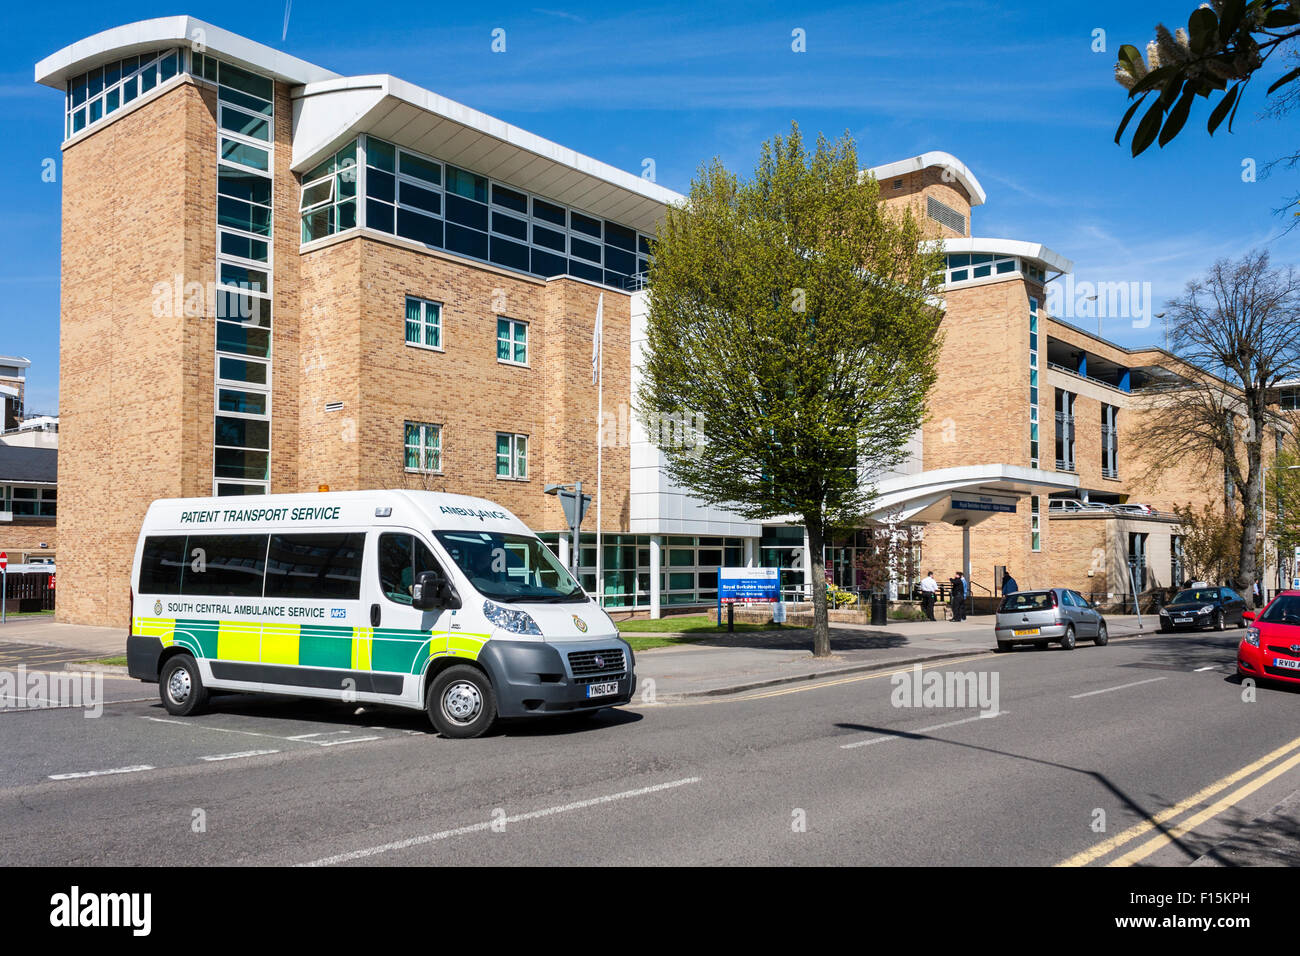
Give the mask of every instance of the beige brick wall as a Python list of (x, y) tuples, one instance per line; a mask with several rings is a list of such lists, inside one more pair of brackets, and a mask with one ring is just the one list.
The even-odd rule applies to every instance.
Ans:
[[(28, 519), (17, 518), (0, 526), (0, 552), (5, 552), (10, 565), (21, 563), (32, 557), (57, 558), (57, 531), (55, 521), (50, 519)], [(42, 543), (47, 544), (45, 548), (40, 547)]]
[[(212, 214), (215, 185), (212, 103), (191, 82), (185, 82), (66, 148), (62, 203), (61, 370), (59, 508), (60, 621), (124, 625), (127, 619), (129, 567), (143, 514), (154, 498), (196, 493), (205, 468), (210, 489), (212, 322), (164, 308), (155, 316), (155, 284), (213, 280)], [(201, 356), (206, 347), (206, 382)]]
[[(951, 238), (971, 235), (970, 222), (970, 196), (958, 181), (946, 182), (943, 177), (943, 171), (935, 166), (926, 169), (880, 180), (880, 195), (885, 202), (886, 208), (898, 212), (907, 208), (930, 234), (937, 237)], [(966, 218), (967, 232), (958, 232), (928, 217), (927, 196), (932, 196)], [(901, 181), (901, 187), (894, 184)]]
[[(348, 237), (301, 256), (301, 314), (304, 318), (299, 427), (300, 490), (403, 487), (476, 495), (500, 502), (537, 530), (559, 530), (564, 521), (557, 499), (543, 493), (544, 485), (579, 480), (594, 490), (596, 474), (596, 388), (591, 385), (591, 335), (600, 289), (576, 280), (542, 281), (368, 235)], [(628, 528), (630, 452), (617, 423), (630, 393), (630, 298), (607, 288), (604, 311), (606, 421), (615, 423), (603, 452), (604, 488), (602, 528), (612, 532)], [(441, 475), (408, 474), (403, 467), (404, 422), (441, 424), (443, 465)], [(442, 348), (415, 348), (404, 341), (406, 295), (442, 303)], [(529, 477), (522, 481), (496, 477), (496, 432), (529, 435)], [(529, 323), (529, 361), (527, 367), (499, 362), (496, 357), (497, 315)], [(341, 412), (325, 412), (326, 402), (344, 402)], [(595, 529), (594, 509), (583, 525)]]

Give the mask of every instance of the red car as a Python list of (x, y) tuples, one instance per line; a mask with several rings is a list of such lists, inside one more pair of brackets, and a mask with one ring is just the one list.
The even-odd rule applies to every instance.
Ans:
[(1275, 680), (1300, 684), (1300, 589), (1279, 592), (1257, 616), (1247, 611), (1243, 617), (1252, 622), (1239, 646), (1237, 656), (1237, 672), (1239, 677), (1252, 677), (1258, 680)]

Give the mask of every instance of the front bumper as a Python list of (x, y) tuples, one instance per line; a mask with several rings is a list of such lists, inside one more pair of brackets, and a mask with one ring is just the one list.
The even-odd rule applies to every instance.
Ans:
[(1300, 684), (1300, 669), (1277, 668), (1274, 663), (1279, 657), (1278, 653), (1269, 651), (1266, 647), (1256, 647), (1243, 641), (1238, 645), (1237, 658), (1237, 668), (1239, 676)]
[[(1191, 614), (1191, 622), (1177, 623), (1173, 615), (1166, 616), (1162, 614), (1158, 616), (1162, 629), (1173, 630), (1199, 630), (1213, 626), (1215, 615), (1211, 614)], [(1187, 617), (1190, 615), (1179, 615), (1179, 617)]]
[[(594, 710), (629, 703), (635, 691), (634, 657), (630, 647), (620, 639), (612, 638), (607, 641), (565, 642), (526, 642), (492, 639), (484, 645), (477, 661), (489, 671), (497, 698), (498, 715), (505, 718), (563, 714)], [(622, 651), (622, 665), (575, 674), (570, 653)], [(587, 696), (589, 685), (610, 683), (618, 685), (614, 693), (592, 698)]]

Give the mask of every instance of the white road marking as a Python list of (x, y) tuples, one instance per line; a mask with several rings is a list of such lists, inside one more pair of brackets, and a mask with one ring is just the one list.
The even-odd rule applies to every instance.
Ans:
[(507, 817), (500, 821), (494, 820), (460, 827), (336, 855), (301, 864), (299, 866), (327, 866), (430, 843), (461, 835), (489, 830), (494, 824), (508, 824), (546, 817), (625, 799), (656, 793), (700, 782), (700, 777), (689, 777), (677, 781), (644, 787)]
[(276, 754), (281, 751), (273, 749), (263, 749), (261, 750), (254, 750), (224, 754), (205, 756), (200, 758), (205, 761), (221, 761), (255, 756)]
[(1202, 672), (1217, 669), (1218, 665), (1211, 665), (1195, 669), (1194, 672)]
[(1151, 679), (1134, 682), (1116, 686), (1075, 695), (1071, 695), (1070, 699), (1079, 699), (1099, 694), (1107, 693), (1112, 691), (1134, 687), (1165, 680), (1165, 677), (1156, 677)]
[(841, 745), (841, 749), (850, 749), (893, 740), (906, 739), (909, 734), (916, 734), (925, 733), (957, 726), (981, 720), (994, 718), (1006, 715), (1008, 711), (1002, 710), (995, 713), (985, 714), (980, 714), (967, 718), (922, 728), (912, 731), (900, 731), (894, 734), (876, 737), (847, 744)]
[(379, 736), (366, 736), (362, 737), (352, 737), (327, 741), (307, 741), (319, 746), (326, 747), (361, 742), (373, 741), (383, 739)]
[(150, 765), (138, 765), (121, 768), (103, 770), (75, 772), (49, 775), (49, 779), (56, 780), (62, 780), (93, 777), (105, 775), (119, 774), (152, 770), (156, 768)]
[(140, 715), (142, 719), (163, 723), (219, 732), (232, 733), (314, 745), (319, 747), (336, 745), (342, 743), (362, 742), (383, 739), (377, 736), (356, 737), (327, 741), (312, 739), (317, 737), (350, 734), (349, 730), (312, 733), (293, 736), (286, 736), (228, 728), (217, 727), (206, 724), (199, 724), (181, 720), (176, 720)]
[[(65, 704), (51, 705), (47, 703), (45, 698), (36, 697), (30, 698), (0, 697), (0, 713), (26, 713), (38, 711), (48, 711), (70, 709), (87, 709), (87, 704)], [(156, 695), (144, 698), (112, 700), (101, 701), (104, 706), (123, 703), (151, 701), (156, 700)]]

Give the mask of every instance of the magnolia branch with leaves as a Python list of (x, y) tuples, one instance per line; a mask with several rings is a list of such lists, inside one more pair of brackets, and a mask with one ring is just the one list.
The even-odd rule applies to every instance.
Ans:
[[(1118, 145), (1137, 110), (1154, 97), (1135, 129), (1131, 144), (1132, 155), (1139, 155), (1156, 141), (1162, 148), (1183, 129), (1196, 98), (1208, 100), (1215, 94), (1223, 94), (1207, 119), (1207, 130), (1212, 136), (1226, 118), (1230, 131), (1245, 88), (1270, 58), (1300, 36), (1300, 0), (1215, 0), (1192, 11), (1186, 27), (1171, 32), (1163, 23), (1156, 26), (1155, 39), (1147, 45), (1145, 60), (1137, 48), (1127, 43), (1120, 48), (1115, 69), (1116, 80), (1129, 91), (1129, 98), (1134, 100), (1119, 125), (1114, 139)], [(1294, 67), (1271, 84), (1267, 92), (1269, 96), (1300, 78), (1300, 67)]]

